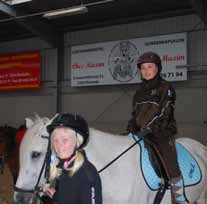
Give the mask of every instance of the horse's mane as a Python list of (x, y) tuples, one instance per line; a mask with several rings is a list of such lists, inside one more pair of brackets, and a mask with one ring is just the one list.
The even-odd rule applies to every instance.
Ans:
[(111, 132), (106, 130), (106, 131), (99, 129), (95, 127), (89, 127), (89, 129), (91, 133), (95, 131), (96, 132), (100, 132), (98, 133), (106, 136), (110, 136), (110, 138), (112, 134), (113, 136), (114, 137), (124, 137), (128, 135), (128, 133), (124, 132), (117, 133)]

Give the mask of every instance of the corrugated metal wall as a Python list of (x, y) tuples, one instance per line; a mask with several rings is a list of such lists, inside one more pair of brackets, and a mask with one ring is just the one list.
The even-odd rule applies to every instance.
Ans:
[[(206, 55), (207, 43), (207, 30), (202, 30), (203, 26), (198, 17), (190, 15), (157, 20), (155, 21), (149, 21), (88, 30), (69, 33), (65, 34), (65, 51), (64, 74), (64, 79), (61, 83), (61, 102), (60, 106), (62, 111), (78, 112), (85, 116), (91, 125), (102, 129), (106, 131), (119, 132), (124, 132), (128, 120), (130, 116), (131, 108), (131, 101), (137, 85), (87, 87), (83, 88), (70, 88), (70, 49), (71, 45), (77, 45), (100, 42), (151, 36), (181, 32), (188, 32), (188, 65), (203, 65), (201, 66), (190, 67), (190, 69), (207, 69), (207, 59)], [(41, 49), (43, 57), (42, 68), (42, 80), (51, 80), (55, 82), (43, 83), (43, 88), (39, 91), (21, 91), (13, 93), (0, 93), (1, 103), (0, 113), (5, 114), (4, 110), (8, 109), (9, 117), (0, 119), (0, 124), (7, 121), (12, 124), (20, 123), (20, 119), (36, 110), (42, 115), (50, 116), (56, 112), (56, 76), (57, 62), (56, 51), (49, 48), (42, 42), (37, 39), (32, 39), (25, 41), (18, 41), (11, 43), (6, 43), (0, 44), (0, 53), (14, 52), (24, 50)], [(178, 122), (179, 130), (179, 136), (195, 137), (199, 140), (206, 142), (207, 140), (206, 134), (207, 126), (205, 122), (207, 119), (207, 111), (205, 111), (205, 104), (207, 104), (207, 97), (206, 93), (207, 85), (207, 76), (205, 71), (189, 72), (189, 80), (185, 82), (176, 82), (175, 85), (177, 92), (176, 117)], [(14, 109), (11, 109), (12, 103), (6, 103), (12, 98), (16, 107), (18, 117), (10, 118)], [(24, 101), (26, 108), (22, 114), (20, 106), (18, 101)], [(39, 103), (32, 97), (36, 97)]]

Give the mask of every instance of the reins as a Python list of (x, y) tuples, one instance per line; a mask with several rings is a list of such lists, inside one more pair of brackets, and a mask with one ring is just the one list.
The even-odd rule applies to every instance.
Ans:
[(99, 170), (98, 171), (99, 174), (103, 171), (110, 166), (122, 156), (126, 153), (136, 145), (140, 142), (140, 140), (143, 140), (141, 139), (139, 140), (134, 142), (134, 143), (122, 152), (116, 157), (102, 168)]

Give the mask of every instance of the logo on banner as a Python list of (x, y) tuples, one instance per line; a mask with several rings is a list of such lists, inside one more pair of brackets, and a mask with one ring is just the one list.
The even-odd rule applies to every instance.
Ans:
[(112, 49), (108, 60), (109, 70), (114, 80), (121, 82), (127, 82), (132, 80), (137, 74), (137, 67), (136, 63), (137, 61), (138, 53), (137, 49), (135, 45), (129, 41), (122, 41), (114, 46)]

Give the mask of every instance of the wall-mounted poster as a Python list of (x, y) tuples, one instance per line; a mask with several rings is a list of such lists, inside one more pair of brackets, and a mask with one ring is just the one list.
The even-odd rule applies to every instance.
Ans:
[(177, 34), (165, 35), (141, 38), (131, 39), (119, 41), (114, 41), (74, 46), (71, 49), (71, 83), (73, 87), (84, 86), (104, 85), (121, 84), (125, 84), (140, 83), (140, 75), (137, 66), (138, 57), (146, 51), (153, 51), (160, 55), (163, 67), (162, 74), (163, 78), (170, 81), (178, 81), (187, 80), (187, 68), (180, 68), (187, 64), (187, 38), (186, 33), (179, 33)]
[(39, 88), (40, 86), (40, 51), (33, 51), (29, 52), (23, 52), (19, 53), (11, 54), (0, 55), (0, 90), (11, 90), (24, 89), (28, 89)]

